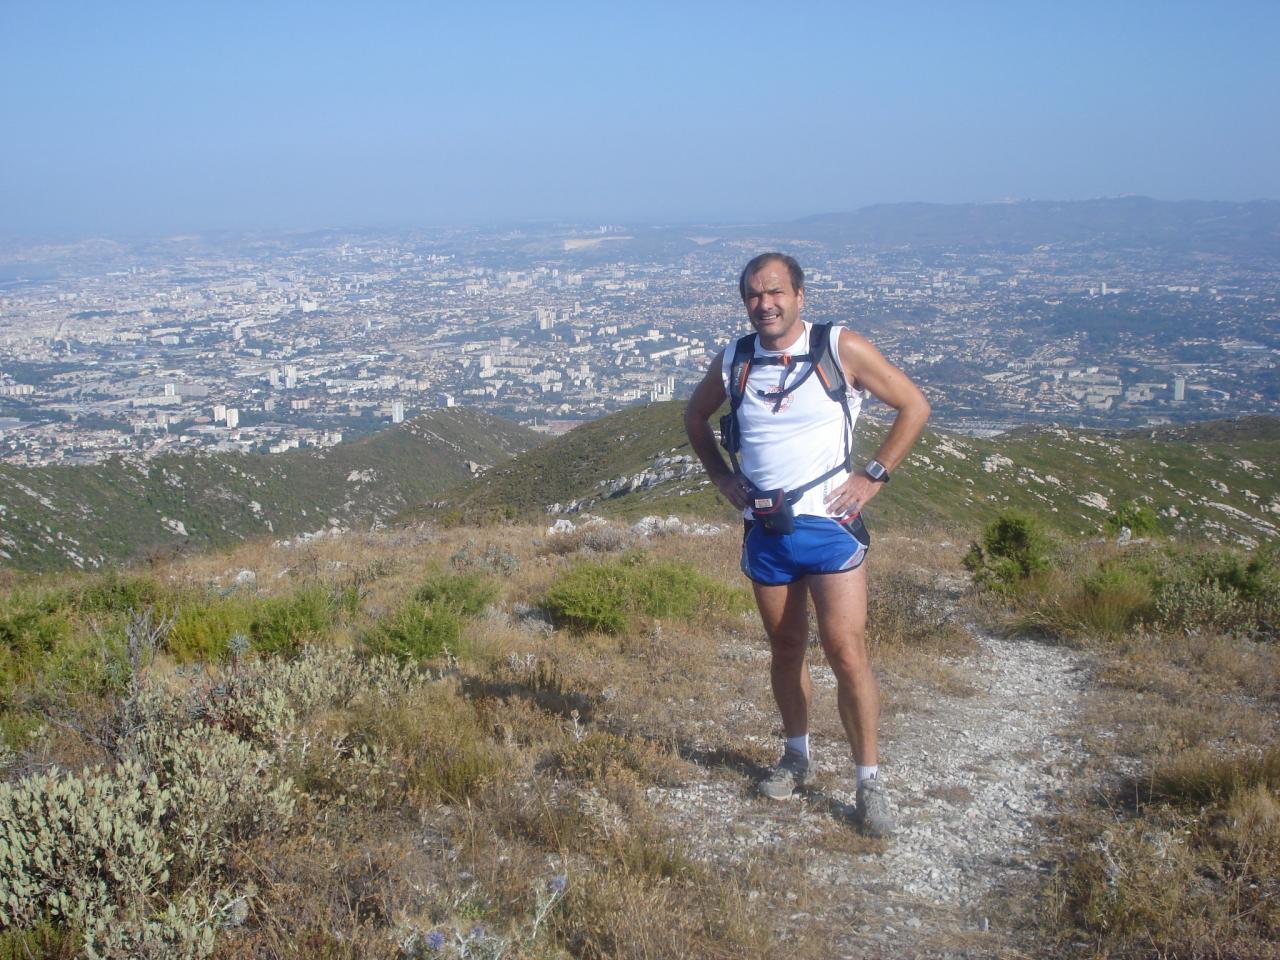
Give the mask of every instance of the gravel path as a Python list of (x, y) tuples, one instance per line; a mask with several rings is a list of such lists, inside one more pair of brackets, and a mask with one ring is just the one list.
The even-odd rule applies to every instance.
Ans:
[[(886, 683), (887, 701), (909, 704), (882, 722), (882, 767), (899, 819), (898, 833), (886, 844), (843, 853), (830, 840), (853, 795), (852, 769), (846, 754), (830, 745), (815, 757), (818, 777), (815, 791), (803, 800), (773, 803), (756, 798), (748, 773), (710, 764), (703, 775), (677, 789), (653, 790), (653, 799), (677, 818), (691, 855), (725, 864), (739, 864), (765, 851), (798, 851), (811, 877), (834, 894), (822, 907), (797, 903), (795, 914), (777, 918), (778, 935), (785, 938), (788, 925), (820, 923), (849, 934), (836, 937), (842, 957), (971, 957), (1020, 956), (1002, 904), (1008, 892), (1039, 882), (1033, 854), (1038, 817), (1052, 811), (1084, 753), (1079, 739), (1070, 734), (1087, 674), (1083, 655), (1058, 647), (1000, 639), (970, 627), (981, 650), (956, 665), (976, 690), (970, 696), (947, 696), (916, 684)], [(817, 697), (833, 708), (833, 678), (819, 654), (811, 662)], [(731, 658), (750, 670), (768, 669), (765, 652), (741, 650)], [(770, 729), (771, 717), (724, 717), (727, 724), (751, 723), (757, 731)]]
[(1051, 812), (1083, 757), (1083, 744), (1070, 734), (1086, 672), (1082, 656), (1062, 648), (1002, 639), (978, 632), (981, 652), (966, 661), (966, 674), (980, 692), (968, 698), (934, 698), (928, 707), (899, 716), (886, 725), (886, 741), (892, 745), (892, 782), (901, 825), (890, 846), (877, 860), (882, 872), (868, 887), (887, 901), (883, 912), (886, 941), (904, 929), (971, 931), (1005, 934), (993, 908), (1015, 885), (1037, 882), (1033, 855), (1037, 818)]

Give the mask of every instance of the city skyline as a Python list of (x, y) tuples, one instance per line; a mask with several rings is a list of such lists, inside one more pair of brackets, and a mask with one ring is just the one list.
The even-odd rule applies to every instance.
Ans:
[(219, 5), (182, 8), (143, 3), (104, 8), (69, 4), (11, 5), (0, 47), (0, 120), (11, 136), (0, 162), (0, 236), (23, 237), (467, 223), (554, 218), (613, 221), (776, 221), (894, 201), (972, 202), (1145, 194), (1165, 199), (1249, 200), (1280, 196), (1280, 128), (1267, 121), (1280, 75), (1268, 45), (1280, 24), (1280, 8), (1264, 3), (1076, 5), (1069, 10), (986, 3), (961, 9), (930, 3), (887, 11), (861, 5), (806, 4), (783, 13), (766, 4), (646, 5), (612, 12), (581, 4), (491, 4), (471, 11), (383, 3), (359, 12), (334, 4)]

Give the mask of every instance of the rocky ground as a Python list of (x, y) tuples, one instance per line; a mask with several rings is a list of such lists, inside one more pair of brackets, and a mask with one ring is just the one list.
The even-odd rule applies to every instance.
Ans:
[[(755, 796), (755, 765), (703, 759), (696, 779), (677, 788), (655, 790), (653, 799), (677, 820), (691, 856), (739, 868), (759, 861), (797, 864), (826, 896), (809, 903), (788, 897), (795, 910), (775, 921), (780, 943), (803, 926), (817, 924), (833, 932), (840, 956), (863, 958), (1034, 956), (1035, 950), (1013, 921), (1012, 896), (1039, 883), (1035, 848), (1044, 817), (1063, 801), (1070, 778), (1083, 759), (1083, 746), (1073, 731), (1089, 666), (1081, 653), (1023, 640), (1005, 640), (971, 625), (978, 651), (952, 665), (973, 689), (947, 694), (926, 683), (885, 677), (881, 770), (891, 788), (900, 825), (895, 837), (885, 843), (858, 838), (847, 820), (855, 786), (847, 749), (834, 734), (814, 737), (817, 784), (804, 797), (774, 803)], [(768, 656), (758, 638), (747, 636), (727, 643), (720, 653), (726, 663), (765, 676)], [(728, 727), (767, 733), (773, 726), (766, 698), (737, 702), (724, 721)], [(834, 713), (834, 681), (817, 648), (811, 660), (817, 709)]]

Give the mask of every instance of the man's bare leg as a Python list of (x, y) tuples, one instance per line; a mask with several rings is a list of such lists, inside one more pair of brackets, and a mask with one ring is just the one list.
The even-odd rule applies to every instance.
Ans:
[(895, 821), (889, 799), (878, 775), (877, 764), (878, 726), (880, 709), (878, 685), (870, 665), (865, 636), (867, 605), (867, 578), (865, 563), (853, 572), (809, 577), (821, 638), (828, 661), (837, 680), (839, 713), (857, 765), (856, 809), (854, 814), (863, 831), (872, 837), (889, 837), (895, 831)]
[(773, 586), (753, 585), (757, 604), (771, 648), (771, 684), (786, 735), (790, 737), (807, 734), (809, 706), (811, 699), (811, 683), (806, 657), (808, 633), (808, 592), (803, 580), (789, 585)]
[(808, 577), (807, 582), (814, 600), (819, 633), (827, 659), (837, 681), (839, 714), (856, 763), (861, 766), (877, 765), (878, 729), (880, 710), (878, 685), (870, 664), (865, 637), (867, 610), (867, 576), (864, 564), (850, 572)]

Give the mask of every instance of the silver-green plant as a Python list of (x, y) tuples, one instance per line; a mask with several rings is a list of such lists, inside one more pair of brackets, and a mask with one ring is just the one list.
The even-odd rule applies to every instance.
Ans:
[(155, 773), (147, 774), (139, 762), (126, 760), (113, 771), (94, 770), (80, 776), (52, 771), (0, 786), (0, 926), (21, 929), (46, 918), (83, 931), (85, 955), (92, 958), (139, 956), (205, 957), (213, 950), (213, 927), (200, 924), (201, 905), (193, 900), (165, 901), (163, 891), (170, 874), (171, 852), (167, 849), (163, 821), (171, 806), (171, 796)]
[[(357, 701), (392, 702), (439, 680), (435, 675), (385, 658), (363, 659), (348, 651), (306, 651), (296, 661), (234, 662), (214, 672), (195, 671), (185, 691), (147, 675), (154, 644), (140, 643), (130, 656), (131, 671), (122, 686), (111, 738), (100, 740), (119, 760), (113, 769), (45, 772), (0, 786), (0, 928), (23, 930), (45, 921), (83, 932), (83, 953), (90, 958), (199, 958), (212, 953), (216, 932), (253, 892), (232, 888), (225, 870), (232, 847), (256, 836), (286, 830), (295, 814), (296, 787), (283, 770), (305, 768), (306, 736), (298, 721), (316, 710), (348, 706)], [(352, 799), (377, 804), (388, 783), (386, 748), (339, 741), (313, 745), (313, 761), (336, 782), (354, 784)], [(157, 625), (139, 618), (137, 636), (153, 638)]]
[(296, 809), (292, 781), (275, 777), (273, 755), (220, 728), (190, 727), (179, 730), (155, 729), (145, 748), (161, 775), (169, 796), (169, 815), (165, 829), (174, 864), (186, 875), (213, 874), (221, 867), (231, 846), (258, 834), (286, 829)]

